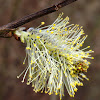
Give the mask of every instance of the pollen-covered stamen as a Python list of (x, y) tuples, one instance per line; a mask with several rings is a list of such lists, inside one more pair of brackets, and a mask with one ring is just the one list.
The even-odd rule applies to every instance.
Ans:
[(28, 67), (26, 67), (22, 72), (21, 74), (17, 76), (17, 78), (21, 78), (19, 77), (22, 76)]
[(83, 83), (80, 81), (84, 81), (82, 80), (85, 79), (90, 80), (86, 77), (85, 73), (89, 67), (90, 63), (90, 62), (86, 60), (87, 58), (94, 59), (93, 57), (89, 54), (94, 52), (91, 50), (85, 50), (91, 47), (89, 46), (85, 47), (87, 48), (82, 48), (82, 46), (87, 36), (83, 36), (84, 32), (81, 26), (80, 28), (78, 24), (74, 25), (75, 24), (68, 25), (69, 21), (69, 19), (67, 16), (64, 20), (62, 17), (63, 13), (58, 16), (58, 17), (54, 22), (52, 25), (50, 25), (42, 27), (40, 27), (46, 23), (42, 22), (41, 21), (41, 25), (40, 25), (36, 28), (30, 28), (26, 31), (21, 30), (17, 30), (15, 33), (19, 35), (20, 35), (21, 42), (25, 43), (27, 44), (26, 51), (26, 56), (23, 63), (24, 64), (26, 60), (27, 57), (28, 59), (28, 65), (24, 71), (17, 77), (19, 78), (23, 73), (24, 75), (22, 82), (24, 82), (26, 76), (28, 76), (27, 82), (27, 84), (28, 86), (31, 82), (34, 91), (37, 92), (41, 91), (41, 93), (44, 92), (49, 94), (49, 95), (53, 94), (54, 91), (57, 96), (59, 93), (60, 99), (65, 95), (64, 94), (64, 86), (65, 86), (68, 92), (71, 97), (74, 97), (75, 93), (78, 89), (77, 90), (76, 86), (83, 86)]

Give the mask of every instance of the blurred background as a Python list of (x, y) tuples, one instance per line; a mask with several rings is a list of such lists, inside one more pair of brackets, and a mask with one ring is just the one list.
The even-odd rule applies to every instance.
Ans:
[[(84, 46), (89, 45), (90, 45), (92, 50), (95, 51), (92, 55), (95, 59), (94, 60), (90, 60), (92, 64), (91, 64), (89, 69), (87, 75), (90, 80), (91, 81), (88, 81), (84, 80), (84, 86), (82, 87), (78, 87), (78, 91), (73, 99), (68, 94), (66, 90), (65, 91), (65, 96), (61, 99), (64, 100), (100, 100), (100, 0), (78, 0), (78, 1), (67, 6), (58, 11), (53, 13), (37, 19), (27, 24), (23, 25), (24, 26), (28, 28), (31, 27), (37, 27), (43, 20), (46, 24), (47, 25), (52, 24), (52, 22), (56, 19), (59, 14), (59, 13), (64, 12), (64, 17), (69, 16), (70, 18), (70, 23), (79, 24), (81, 25), (79, 26), (83, 26), (85, 32), (88, 36), (88, 37), (85, 42)], [(23, 70), (25, 67), (22, 63), (24, 59), (25, 55), (25, 45), (23, 44), (19, 41), (17, 41), (13, 38), (8, 38), (10, 39), (4, 38), (0, 38), (0, 100), (59, 100), (59, 96), (53, 96), (55, 95), (50, 96), (47, 94), (35, 93), (32, 88), (31, 86), (27, 86), (26, 83), (21, 83), (22, 78), (18, 79), (15, 77), (20, 74)], [(61, 0), (0, 0), (0, 26), (1, 26), (15, 20), (20, 18), (28, 14), (37, 12), (38, 11), (53, 5), (60, 1)]]

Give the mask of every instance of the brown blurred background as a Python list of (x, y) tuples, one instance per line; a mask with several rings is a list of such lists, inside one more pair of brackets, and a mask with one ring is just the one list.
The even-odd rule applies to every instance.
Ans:
[[(59, 14), (59, 13), (64, 12), (64, 17), (69, 15), (70, 19), (70, 23), (79, 24), (84, 27), (85, 33), (89, 35), (85, 42), (84, 46), (89, 45), (92, 47), (90, 48), (96, 52), (93, 55), (95, 59), (91, 61), (91, 65), (88, 71), (87, 76), (89, 77), (90, 81), (88, 81), (84, 80), (84, 86), (78, 88), (78, 92), (76, 93), (75, 98), (70, 98), (68, 94), (65, 90), (65, 95), (62, 100), (100, 100), (100, 0), (78, 0), (78, 1), (67, 6), (63, 8), (57, 12), (50, 14), (35, 20), (29, 23), (24, 25), (26, 27), (36, 27), (42, 22), (40, 21), (45, 21), (46, 25), (51, 24), (56, 19)], [(21, 78), (17, 80), (16, 76), (20, 74), (24, 68), (25, 67), (22, 63), (25, 56), (25, 45), (18, 41), (17, 41), (13, 38), (6, 39), (2, 38), (0, 38), (0, 100), (55, 100), (51, 98), (55, 98), (54, 96), (51, 97), (47, 94), (36, 93), (32, 90), (31, 86), (27, 86), (26, 83), (21, 83)], [(61, 0), (0, 0), (0, 26), (7, 24), (7, 23), (22, 17), (28, 14), (39, 11), (40, 10), (50, 6), (60, 1)], [(59, 100), (59, 97), (56, 97), (58, 99), (54, 99)]]

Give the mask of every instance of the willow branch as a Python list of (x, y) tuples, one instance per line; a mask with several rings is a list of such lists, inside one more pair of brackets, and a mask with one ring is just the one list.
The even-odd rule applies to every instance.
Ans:
[[(31, 21), (43, 16), (51, 13), (57, 11), (61, 8), (74, 2), (78, 0), (63, 0), (63, 1), (48, 8), (42, 10), (38, 12), (30, 14), (21, 18), (22, 19), (17, 20), (7, 24), (8, 25), (1, 26), (0, 29), (0, 37), (11, 37), (12, 36), (12, 32), (16, 30), (16, 28), (17, 28)], [(10, 31), (10, 35), (9, 33)]]

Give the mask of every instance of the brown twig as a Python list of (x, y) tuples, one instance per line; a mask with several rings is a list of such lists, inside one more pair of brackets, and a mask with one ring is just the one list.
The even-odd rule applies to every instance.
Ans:
[[(15, 29), (33, 20), (48, 14), (56, 11), (63, 7), (72, 3), (73, 2), (78, 1), (76, 0), (63, 0), (63, 1), (59, 3), (48, 8), (42, 10), (38, 12), (31, 14), (28, 15), (20, 19), (7, 24), (8, 25), (1, 26), (0, 29), (0, 37), (5, 37), (3, 38), (7, 37), (11, 37), (13, 35), (11, 33), (15, 30), (17, 30)], [(10, 31), (10, 35), (9, 33)]]

